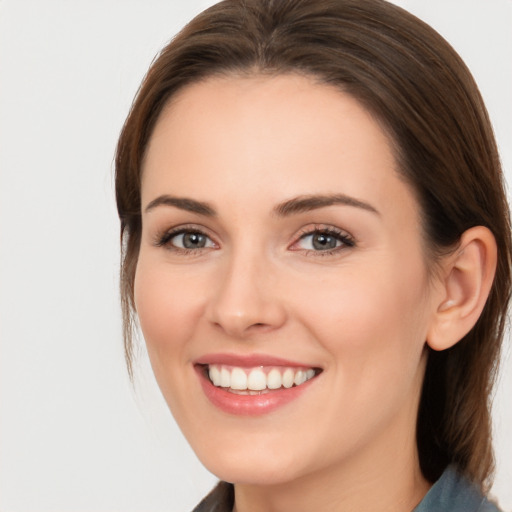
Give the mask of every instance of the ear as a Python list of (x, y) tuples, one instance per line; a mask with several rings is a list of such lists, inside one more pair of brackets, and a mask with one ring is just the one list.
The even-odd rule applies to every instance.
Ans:
[(441, 294), (435, 294), (438, 298), (434, 315), (427, 336), (427, 344), (433, 349), (438, 351), (447, 349), (454, 345), (464, 337), (475, 325), (484, 307), (492, 285), (496, 269), (497, 259), (497, 248), (495, 239), (489, 228), (478, 226), (469, 229), (463, 233), (456, 251), (446, 257), (442, 264), (442, 271)]

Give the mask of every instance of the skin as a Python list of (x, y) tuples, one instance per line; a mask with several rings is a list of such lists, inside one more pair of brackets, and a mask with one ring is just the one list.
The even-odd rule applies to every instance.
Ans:
[[(338, 90), (298, 75), (212, 78), (183, 89), (163, 111), (150, 140), (144, 164), (142, 184), (143, 232), (135, 280), (135, 303), (156, 379), (178, 424), (203, 464), (220, 478), (235, 483), (236, 511), (377, 510), (411, 511), (430, 487), (420, 473), (415, 438), (416, 415), (426, 359), (425, 342), (437, 318), (440, 303), (446, 299), (446, 289), (428, 274), (418, 205), (410, 188), (398, 175), (390, 143), (380, 126), (356, 100)], [(300, 397), (270, 413), (255, 417), (230, 415), (213, 406), (204, 395), (192, 363), (206, 353), (265, 354), (300, 361), (323, 370)], [(353, 205), (337, 204), (284, 216), (275, 213), (276, 206), (296, 197), (334, 193), (349, 196), (370, 205), (375, 211)], [(181, 241), (176, 237), (163, 246), (157, 243), (166, 232), (181, 225), (207, 234), (208, 246), (184, 252), (173, 246)], [(353, 239), (353, 246), (340, 243), (332, 253), (315, 250), (305, 232), (333, 228)], [(163, 194), (205, 202), (217, 213), (213, 217), (167, 205), (145, 208)]]

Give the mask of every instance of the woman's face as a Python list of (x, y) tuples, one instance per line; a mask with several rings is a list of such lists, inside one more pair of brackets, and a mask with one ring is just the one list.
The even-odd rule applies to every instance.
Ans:
[(408, 185), (399, 177), (388, 139), (372, 116), (350, 96), (301, 76), (287, 75), (275, 77), (235, 77), (213, 78), (185, 88), (162, 113), (151, 138), (143, 168), (142, 191), (143, 231), (135, 282), (135, 302), (156, 378), (175, 418), (202, 462), (215, 474), (228, 481), (262, 484), (283, 482), (330, 469), (395, 463), (415, 456), (415, 421), (425, 363), (424, 345), (435, 307), (422, 246), (418, 205)]

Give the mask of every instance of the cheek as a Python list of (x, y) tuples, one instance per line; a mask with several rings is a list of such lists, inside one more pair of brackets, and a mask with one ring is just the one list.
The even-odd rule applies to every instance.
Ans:
[(191, 365), (190, 342), (202, 311), (201, 296), (193, 282), (181, 273), (170, 272), (166, 263), (142, 256), (138, 262), (134, 285), (135, 304), (140, 325), (155, 378), (168, 405), (179, 424), (186, 424), (186, 418), (194, 416), (194, 411), (187, 411), (192, 406), (187, 398), (194, 386), (198, 385), (194, 372), (190, 372)]
[(134, 294), (136, 310), (152, 362), (155, 355), (162, 359), (174, 358), (183, 347), (184, 343), (193, 327), (195, 318), (199, 315), (200, 307), (198, 303), (198, 295), (193, 286), (187, 286), (187, 283), (164, 268), (157, 262), (146, 260), (143, 256), (139, 259), (134, 284)]
[[(330, 415), (329, 424), (334, 425), (344, 424), (344, 436), (364, 436), (362, 432), (376, 432), (382, 429), (397, 416), (405, 405), (414, 422), (416, 401), (419, 396), (424, 369), (423, 350), (427, 325), (424, 304), (424, 290), (417, 274), (415, 279), (403, 281), (398, 277), (402, 272), (395, 273), (388, 268), (386, 273), (367, 272), (364, 276), (345, 276), (344, 285), (309, 297), (309, 304), (317, 305), (308, 310), (309, 329), (330, 355), (329, 367), (334, 379), (331, 383), (331, 389), (337, 390), (337, 405), (322, 414)], [(335, 441), (343, 445), (343, 436), (337, 436)]]
[(364, 272), (345, 274), (337, 286), (326, 287), (318, 289), (308, 296), (308, 309), (303, 308), (303, 315), (309, 319), (308, 327), (321, 342), (333, 357), (332, 363), (340, 369), (339, 375), (351, 380), (351, 386), (358, 382), (362, 385), (374, 383), (376, 378), (394, 378), (407, 372), (411, 377), (419, 363), (427, 332), (426, 297), (427, 283), (423, 267), (419, 265), (401, 266), (384, 264)]

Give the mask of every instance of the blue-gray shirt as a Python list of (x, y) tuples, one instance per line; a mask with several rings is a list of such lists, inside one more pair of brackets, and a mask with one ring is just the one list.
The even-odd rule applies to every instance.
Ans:
[(432, 487), (420, 503), (412, 512), (499, 512), (499, 509), (482, 495), (477, 487), (457, 472), (454, 468), (450, 466), (444, 472), (440, 478)]
[[(500, 512), (498, 508), (481, 494), (479, 489), (452, 467), (448, 467), (437, 482), (431, 488), (417, 507), (411, 512)], [(232, 485), (221, 481), (216, 488), (195, 508), (193, 512), (232, 512), (234, 497), (234, 490)]]

